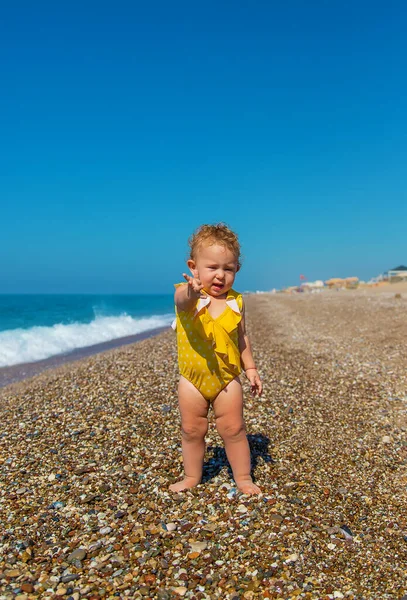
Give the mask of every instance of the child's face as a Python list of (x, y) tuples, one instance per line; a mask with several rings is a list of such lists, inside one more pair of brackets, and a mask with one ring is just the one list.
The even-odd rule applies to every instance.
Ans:
[(217, 244), (204, 246), (199, 249), (195, 260), (189, 260), (188, 265), (194, 277), (199, 278), (204, 287), (204, 290), (210, 295), (216, 297), (221, 297), (230, 290), (234, 282), (235, 276), (238, 270), (238, 260), (231, 250), (224, 246)]

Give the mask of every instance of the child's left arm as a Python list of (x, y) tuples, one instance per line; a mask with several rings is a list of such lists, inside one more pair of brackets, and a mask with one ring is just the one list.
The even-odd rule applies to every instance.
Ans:
[(254, 397), (257, 394), (261, 396), (263, 386), (259, 374), (255, 365), (250, 343), (246, 330), (245, 319), (245, 310), (243, 305), (242, 319), (239, 324), (239, 347), (242, 366), (251, 385), (251, 391)]

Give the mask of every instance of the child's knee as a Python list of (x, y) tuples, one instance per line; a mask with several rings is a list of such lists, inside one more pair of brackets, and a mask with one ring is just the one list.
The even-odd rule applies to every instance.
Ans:
[(202, 419), (198, 422), (194, 423), (182, 423), (182, 437), (187, 441), (193, 441), (202, 439), (206, 435), (208, 428), (208, 419)]
[(238, 440), (247, 434), (246, 433), (245, 426), (243, 421), (234, 421), (226, 423), (219, 420), (216, 423), (218, 432), (223, 439), (234, 440)]

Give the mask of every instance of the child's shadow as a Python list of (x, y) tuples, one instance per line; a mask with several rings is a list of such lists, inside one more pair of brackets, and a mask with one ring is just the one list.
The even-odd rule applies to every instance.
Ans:
[[(204, 463), (203, 472), (202, 483), (208, 482), (219, 474), (223, 467), (227, 466), (229, 476), (233, 477), (231, 468), (227, 459), (226, 453), (224, 448), (219, 446), (208, 446), (207, 451), (212, 452), (213, 456), (209, 460)], [(270, 439), (262, 434), (250, 434), (247, 436), (249, 444), (251, 459), (251, 475), (254, 481), (255, 477), (253, 475), (258, 462), (258, 458), (261, 457), (265, 463), (274, 462), (268, 451)]]

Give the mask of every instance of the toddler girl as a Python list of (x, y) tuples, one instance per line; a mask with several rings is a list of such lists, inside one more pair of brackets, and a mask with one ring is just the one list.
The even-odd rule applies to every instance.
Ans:
[(236, 234), (223, 224), (202, 226), (190, 237), (190, 257), (187, 263), (192, 275), (182, 274), (187, 282), (175, 285), (176, 324), (180, 378), (178, 390), (182, 429), (182, 446), (185, 478), (169, 487), (172, 491), (179, 492), (197, 485), (201, 480), (205, 449), (205, 437), (208, 427), (208, 411), (211, 404), (214, 412), (217, 430), (223, 439), (227, 456), (232, 469), (235, 482), (240, 491), (246, 494), (259, 494), (261, 489), (253, 483), (251, 476), (250, 452), (243, 419), (243, 396), (239, 375), (243, 367), (250, 382), (252, 394), (261, 396), (262, 386), (254, 361), (245, 326), (244, 304), (242, 296), (231, 288), (239, 268), (240, 246)]

